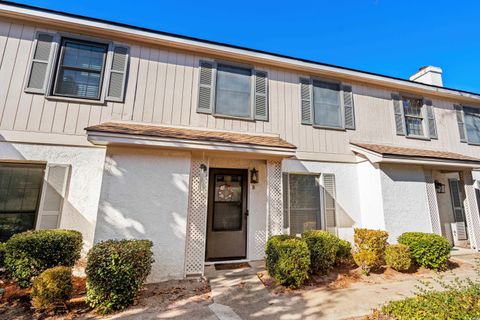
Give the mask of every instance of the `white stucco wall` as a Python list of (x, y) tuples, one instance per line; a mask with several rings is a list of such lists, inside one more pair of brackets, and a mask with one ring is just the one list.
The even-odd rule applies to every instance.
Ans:
[(475, 180), (480, 180), (480, 171), (476, 170), (472, 170), (472, 178)]
[(357, 179), (361, 210), (361, 224), (362, 228), (366, 228), (380, 230), (385, 230), (385, 222), (383, 201), (382, 194), (382, 188), (380, 176), (380, 170), (369, 162), (365, 161), (356, 165), (358, 180)]
[(405, 232), (411, 231), (424, 232), (432, 232), (429, 211), (424, 172), (422, 166), (404, 165), (381, 165), (381, 178), (383, 205), (385, 220), (385, 228), (389, 233), (389, 243), (396, 243), (398, 236)]
[(155, 262), (152, 267), (152, 271), (147, 281), (156, 282), (171, 279), (178, 279), (184, 277), (184, 266), (186, 239), (186, 226), (188, 207), (190, 164), (190, 153), (162, 151), (150, 149), (126, 148), (108, 148), (98, 214), (98, 221), (95, 233), (95, 242), (110, 239), (121, 239), (125, 238), (148, 239), (154, 242), (153, 250)]
[(64, 205), (59, 228), (72, 229), (82, 232), (84, 241), (84, 250), (89, 249), (93, 244), (98, 205), (102, 181), (103, 170), (105, 155), (105, 148), (89, 147), (76, 147), (49, 145), (0, 142), (0, 160), (37, 161), (43, 161), (53, 164), (67, 164), (71, 166), (71, 174), (69, 184), (67, 188), (67, 197), (64, 201)]
[(308, 173), (323, 174), (327, 173), (335, 175), (336, 191), (337, 226), (343, 228), (357, 227), (361, 225), (361, 212), (360, 201), (357, 182), (358, 178), (355, 164), (322, 162), (293, 160), (287, 159), (282, 162), (282, 171), (292, 173)]

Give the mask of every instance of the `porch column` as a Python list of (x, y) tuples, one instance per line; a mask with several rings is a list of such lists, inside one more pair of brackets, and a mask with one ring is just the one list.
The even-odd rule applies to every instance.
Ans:
[(187, 231), (185, 256), (185, 275), (203, 275), (204, 270), (206, 235), (207, 213), (208, 187), (208, 160), (192, 158), (191, 165), (189, 200), (189, 207), (187, 219)]
[(267, 180), (268, 200), (267, 204), (268, 218), (268, 236), (274, 235), (278, 235), (283, 233), (283, 205), (282, 182), (281, 161), (267, 161)]
[(472, 248), (476, 250), (480, 250), (480, 219), (478, 203), (476, 194), (474, 186), (474, 182), (471, 171), (464, 171), (460, 173), (464, 184), (465, 194), (466, 197), (464, 201), (465, 213), (468, 230), (469, 239)]
[(431, 170), (424, 170), (425, 177), (426, 187), (430, 219), (431, 223), (432, 232), (439, 235), (442, 235), (440, 217), (438, 205), (438, 201), (434, 182), (433, 175)]

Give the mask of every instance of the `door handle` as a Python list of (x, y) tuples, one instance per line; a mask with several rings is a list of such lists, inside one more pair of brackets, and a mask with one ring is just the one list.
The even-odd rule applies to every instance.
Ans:
[(250, 216), (249, 215), (249, 211), (247, 209), (245, 213), (246, 217)]

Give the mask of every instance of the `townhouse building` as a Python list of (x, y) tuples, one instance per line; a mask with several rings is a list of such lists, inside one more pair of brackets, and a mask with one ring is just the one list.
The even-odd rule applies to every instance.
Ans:
[(155, 262), (149, 281), (156, 281), (202, 275), (206, 264), (218, 261), (263, 260), (265, 243), (271, 234), (300, 234), (307, 229), (325, 229), (351, 241), (355, 227), (388, 230), (391, 243), (405, 231), (431, 232), (443, 235), (456, 245), (476, 249), (480, 248), (480, 221), (476, 181), (480, 164), (480, 94), (443, 87), (440, 67), (423, 67), (408, 80), (132, 26), (8, 2), (0, 1), (0, 241), (24, 230), (58, 228), (81, 230), (86, 250), (99, 241), (115, 238), (140, 238), (154, 241)]

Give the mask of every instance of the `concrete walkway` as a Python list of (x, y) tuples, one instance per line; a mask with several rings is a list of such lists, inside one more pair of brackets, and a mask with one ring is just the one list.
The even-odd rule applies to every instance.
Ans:
[[(258, 278), (256, 273), (263, 270), (263, 262), (250, 262), (252, 268), (216, 271), (213, 266), (206, 268), (206, 275), (210, 281), (214, 304), (209, 306), (220, 320), (241, 319), (348, 319), (369, 314), (374, 309), (389, 301), (412, 296), (419, 279), (410, 279), (402, 281), (376, 284), (370, 284), (363, 282), (354, 283), (346, 289), (314, 288), (310, 290), (304, 290), (296, 294), (272, 296)], [(443, 273), (446, 279), (452, 279), (456, 276), (463, 278), (469, 277), (474, 278), (476, 274), (473, 265), (474, 259), (480, 257), (480, 255), (469, 252), (463, 255), (457, 255), (453, 258), (465, 264), (454, 272)]]
[[(251, 268), (218, 271), (212, 266), (206, 267), (205, 272), (211, 286), (211, 298), (204, 301), (185, 299), (169, 310), (161, 310), (161, 306), (154, 306), (149, 308), (137, 307), (132, 307), (121, 313), (112, 315), (106, 319), (132, 320), (137, 319), (165, 319), (188, 320), (204, 319), (208, 320), (287, 319), (349, 319), (366, 315), (386, 302), (412, 296), (419, 279), (425, 280), (425, 276), (398, 281), (389, 281), (378, 283), (354, 282), (348, 288), (340, 289), (314, 288), (296, 291), (290, 294), (274, 295), (267, 290), (257, 276), (257, 272), (264, 270), (263, 261), (250, 262)], [(453, 273), (447, 272), (443, 274), (446, 279), (452, 279), (456, 276), (475, 278), (476, 274), (473, 265), (475, 258), (480, 258), (480, 254), (469, 252), (458, 252), (451, 259), (464, 264)]]

